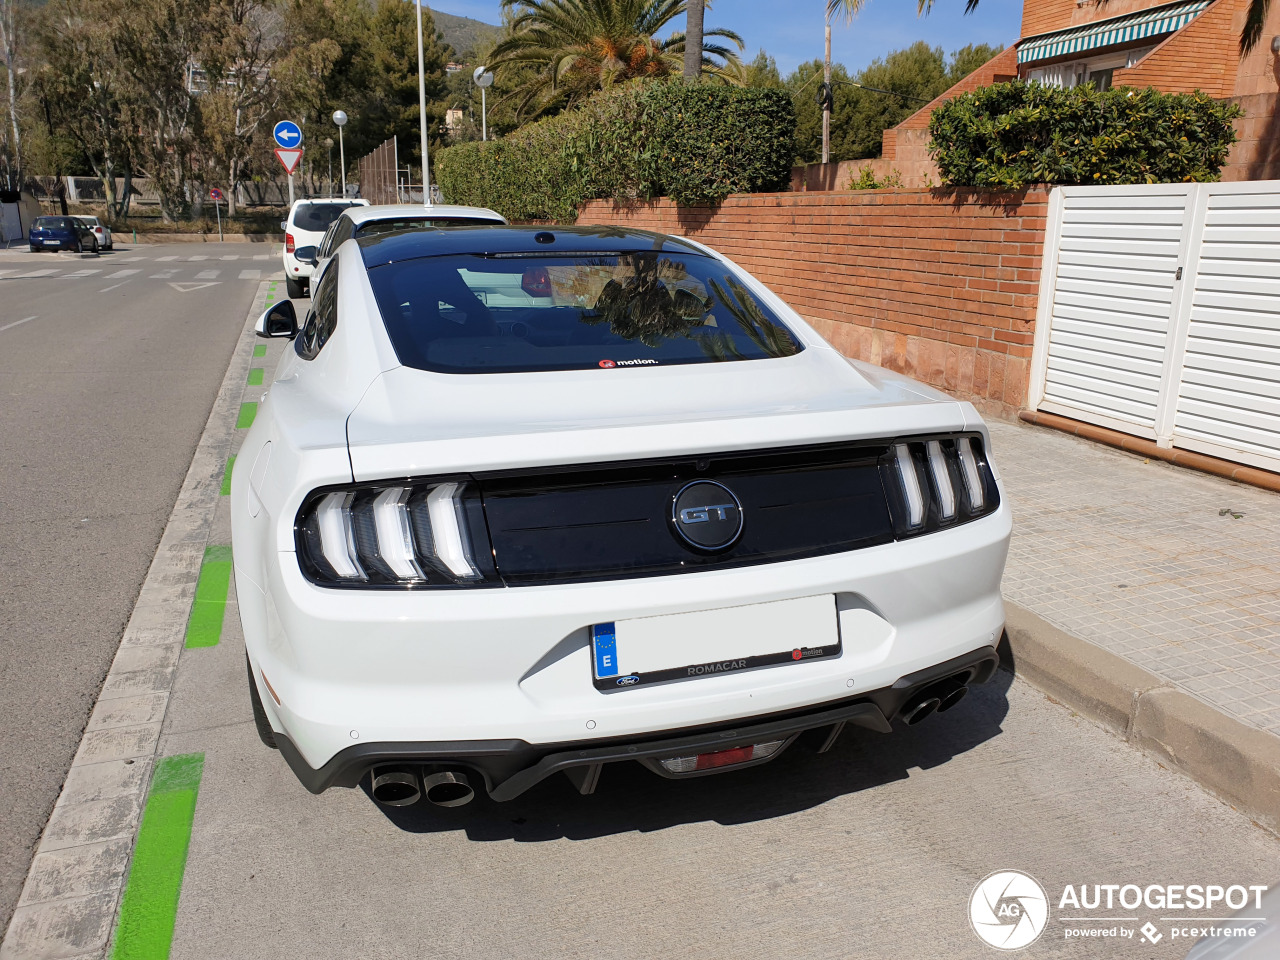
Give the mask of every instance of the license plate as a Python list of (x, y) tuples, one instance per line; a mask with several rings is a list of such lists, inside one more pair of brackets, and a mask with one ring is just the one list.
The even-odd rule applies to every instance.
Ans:
[(762, 667), (778, 666), (840, 656), (842, 648), (834, 595), (821, 596), (595, 624), (591, 629), (594, 686), (603, 691), (667, 681), (696, 679)]
[(62, 241), (55, 240), (44, 240), (43, 243), (50, 246), (60, 246)]

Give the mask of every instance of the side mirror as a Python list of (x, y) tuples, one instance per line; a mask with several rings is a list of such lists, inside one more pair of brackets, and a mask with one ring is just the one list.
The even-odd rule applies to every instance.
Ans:
[(285, 300), (273, 305), (263, 312), (255, 326), (255, 332), (259, 337), (268, 338), (287, 338), (292, 339), (297, 335), (298, 327), (296, 312), (292, 300)]
[(294, 257), (301, 262), (314, 266), (318, 263), (317, 246), (304, 246), (296, 249), (294, 253)]

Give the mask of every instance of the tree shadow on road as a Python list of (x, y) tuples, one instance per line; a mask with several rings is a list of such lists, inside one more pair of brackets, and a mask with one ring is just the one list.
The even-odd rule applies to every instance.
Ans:
[[(462, 831), (473, 841), (542, 842), (563, 839), (582, 840), (623, 833), (656, 831), (687, 823), (710, 822), (731, 826), (786, 816), (818, 806), (833, 799), (908, 778), (912, 769), (934, 769), (1000, 735), (1008, 707), (1007, 692), (1014, 677), (999, 669), (988, 683), (976, 686), (952, 712), (932, 716), (913, 728), (897, 724), (889, 736), (848, 725), (835, 747), (823, 756), (816, 753), (821, 737), (802, 737), (777, 760), (759, 767), (691, 780), (667, 780), (633, 762), (606, 764), (594, 795), (580, 796), (565, 777), (557, 773), (514, 801), (495, 803), (480, 790), (471, 804), (457, 809), (439, 809), (423, 801), (409, 808), (377, 807), (394, 825), (411, 834)], [(369, 795), (367, 776), (360, 788)]]

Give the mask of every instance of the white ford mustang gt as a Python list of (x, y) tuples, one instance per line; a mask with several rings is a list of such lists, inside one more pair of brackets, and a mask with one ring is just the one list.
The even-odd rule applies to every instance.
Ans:
[(495, 801), (509, 800), (558, 771), (590, 794), (605, 763), (636, 760), (663, 777), (682, 778), (768, 762), (808, 731), (822, 752), (848, 723), (883, 732), (950, 708), (994, 671), (1004, 619), (1000, 585), (1011, 527), (984, 425), (972, 406), (880, 368), (845, 359), (767, 288), (731, 262), (694, 241), (622, 229), (493, 227), (450, 227), (353, 239), (340, 246), (301, 325), (287, 300), (262, 314), (259, 334), (293, 339), (240, 453), (232, 487), (234, 566), (258, 730), (313, 793), (363, 780), (381, 803), (464, 804), (481, 783)]

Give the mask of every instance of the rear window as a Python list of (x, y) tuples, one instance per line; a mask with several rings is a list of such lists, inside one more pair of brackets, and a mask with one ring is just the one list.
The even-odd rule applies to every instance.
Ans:
[(302, 230), (321, 232), (327, 230), (330, 225), (345, 210), (358, 204), (343, 202), (334, 202), (330, 203), (319, 203), (301, 204), (294, 210), (293, 225)]
[(34, 223), (34, 227), (38, 229), (70, 229), (72, 226), (70, 218), (62, 217), (38, 217)]
[(461, 255), (414, 259), (375, 267), (369, 274), (378, 305), (401, 364), (419, 369), (453, 373), (515, 372), (699, 363), (785, 357), (801, 352), (799, 341), (774, 314), (717, 260), (698, 255), (647, 252), (575, 256)]
[(397, 232), (439, 228), (453, 226), (502, 225), (501, 221), (484, 218), (456, 218), (448, 219), (404, 218), (402, 219), (370, 221), (357, 227), (355, 236), (364, 238)]

